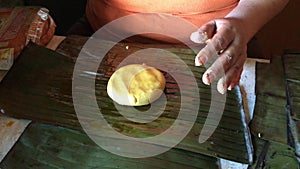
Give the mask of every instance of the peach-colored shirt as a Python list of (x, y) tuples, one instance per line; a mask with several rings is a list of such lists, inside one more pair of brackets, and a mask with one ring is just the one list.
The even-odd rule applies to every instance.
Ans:
[(123, 16), (139, 13), (163, 13), (182, 18), (192, 23), (197, 27), (199, 27), (203, 24), (213, 19), (221, 18), (227, 15), (231, 10), (237, 6), (239, 0), (88, 0), (86, 8), (86, 16), (93, 29), (96, 31), (103, 26), (108, 23)]

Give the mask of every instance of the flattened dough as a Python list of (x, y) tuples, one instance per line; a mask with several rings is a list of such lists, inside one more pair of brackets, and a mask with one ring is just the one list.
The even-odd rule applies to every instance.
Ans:
[(116, 102), (121, 105), (134, 106), (141, 106), (149, 104), (153, 102), (159, 98), (163, 92), (166, 82), (164, 75), (157, 69), (146, 65), (138, 64), (130, 64), (132, 65), (127, 65), (120, 68), (112, 74), (108, 82), (107, 87), (107, 91), (110, 98)]

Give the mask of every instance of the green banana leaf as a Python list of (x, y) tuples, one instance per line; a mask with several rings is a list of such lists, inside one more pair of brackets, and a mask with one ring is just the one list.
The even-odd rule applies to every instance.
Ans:
[(287, 89), (287, 97), (289, 124), (290, 128), (291, 136), (289, 137), (296, 150), (296, 153), (299, 157), (300, 151), (300, 142), (299, 144), (300, 136), (300, 124), (299, 120), (300, 100), (300, 77), (299, 73), (300, 67), (300, 55), (299, 51), (286, 51), (282, 58), (283, 60), (286, 79)]
[(261, 95), (261, 94), (256, 96), (256, 100), (253, 119), (250, 125), (251, 129), (251, 131), (253, 134), (266, 140), (271, 140), (277, 142), (286, 144), (287, 142), (287, 114), (285, 106), (286, 104), (286, 100), (280, 97), (271, 96), (269, 95)]
[(260, 137), (264, 139), (285, 144), (287, 143), (287, 127), (288, 119), (287, 121), (286, 100), (286, 92), (285, 81), (284, 77), (283, 64), (281, 60), (281, 56), (273, 56), (270, 64), (261, 63), (257, 63), (256, 70), (256, 99), (253, 118), (250, 125), (252, 134)]
[(258, 137), (254, 137), (253, 139), (253, 143), (255, 148), (255, 162), (254, 164), (250, 166), (250, 168), (257, 169), (268, 169), (266, 168), (275, 169), (294, 169), (299, 168), (299, 163), (296, 156), (295, 155), (295, 150), (291, 146), (271, 141), (267, 141), (259, 138)]
[(5, 158), (0, 164), (0, 168), (5, 169), (13, 168), (36, 169), (54, 169), (67, 168), (80, 169), (97, 168), (101, 169), (110, 168), (124, 168), (133, 169), (137, 168), (141, 169), (166, 168), (188, 168), (186, 169), (200, 168), (207, 169), (205, 168), (215, 169), (219, 168), (217, 159), (215, 158), (179, 149), (172, 149), (169, 151), (159, 155), (151, 157), (138, 159), (122, 157), (111, 153), (103, 149), (97, 145), (84, 133), (77, 130), (67, 129), (67, 128), (43, 124), (32, 123), (23, 134), (20, 139)]
[[(64, 55), (30, 43), (25, 49), (13, 67), (0, 85), (0, 106), (4, 111), (6, 115), (18, 118), (30, 119), (36, 122), (61, 126), (76, 130), (83, 131), (73, 106), (72, 93), (72, 75), (74, 67), (74, 62), (79, 54), (70, 56)], [(249, 131), (245, 119), (241, 98), (241, 93), (238, 87), (228, 92), (224, 109), (220, 123), (218, 117), (213, 116), (209, 118), (209, 122), (212, 128), (216, 127), (215, 132), (203, 143), (199, 143), (199, 136), (209, 114), (209, 108), (213, 106), (217, 109), (223, 110), (223, 106), (211, 105), (212, 89), (201, 82), (201, 76), (205, 70), (205, 68), (194, 67), (194, 61), (195, 53), (189, 49), (165, 48), (165, 49), (178, 55), (188, 67), (196, 78), (200, 96), (200, 106), (197, 118), (191, 130), (187, 135), (175, 148), (190, 152), (226, 159), (248, 164), (252, 163), (252, 148)], [(180, 91), (177, 86), (177, 82), (166, 72), (167, 86), (165, 91), (167, 99), (167, 103), (163, 113), (158, 119), (146, 124), (142, 124), (131, 121), (125, 118), (118, 112), (114, 103), (107, 95), (106, 90), (106, 86), (108, 79), (122, 60), (127, 56), (145, 47), (137, 45), (119, 43), (106, 55), (99, 67), (95, 82), (95, 93), (98, 105), (105, 119), (114, 130), (131, 137), (142, 138), (153, 137), (167, 130), (175, 121), (179, 113), (180, 107), (182, 107), (182, 112), (187, 115), (189, 121), (196, 99), (195, 90), (188, 80), (182, 84), (188, 97), (180, 97)], [(183, 65), (178, 64), (172, 66), (174, 74), (180, 77), (184, 77), (191, 76), (183, 72), (178, 72)], [(108, 41), (99, 41), (95, 46), (104, 48), (111, 45)], [(79, 103), (89, 109), (90, 101), (84, 99)], [(187, 105), (183, 107), (180, 104), (182, 99), (187, 100)], [(80, 78), (87, 79), (93, 77), (86, 74)], [(95, 127), (107, 127), (107, 124), (101, 124)], [(94, 120), (93, 116), (87, 116), (87, 120)], [(146, 106), (139, 109), (146, 110), (150, 107)], [(161, 140), (167, 142), (172, 142), (172, 139)], [(122, 106), (122, 111), (126, 112), (127, 108)], [(218, 101), (222, 104), (222, 99)]]
[(300, 55), (296, 53), (296, 54), (291, 53), (286, 53), (283, 57), (285, 74), (287, 82), (287, 91), (288, 95), (289, 103), (291, 110), (292, 115), (295, 120), (299, 120), (300, 100), (300, 72), (299, 74), (300, 68)]

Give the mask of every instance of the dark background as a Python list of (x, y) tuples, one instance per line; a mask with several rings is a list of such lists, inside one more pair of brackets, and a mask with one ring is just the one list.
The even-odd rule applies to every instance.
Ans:
[(25, 5), (28, 5), (41, 6), (45, 7), (50, 10), (50, 14), (53, 18), (57, 26), (56, 29), (56, 35), (65, 35), (67, 31), (84, 13), (86, 4), (86, 0), (24, 0)]
[(0, 0), (1, 7), (11, 7), (24, 5), (29, 6), (41, 6), (46, 8), (49, 9), (51, 15), (56, 24), (57, 25), (55, 34), (57, 35), (61, 35), (61, 36), (65, 35), (68, 30), (78, 19), (84, 15), (85, 8), (86, 4), (86, 0)]

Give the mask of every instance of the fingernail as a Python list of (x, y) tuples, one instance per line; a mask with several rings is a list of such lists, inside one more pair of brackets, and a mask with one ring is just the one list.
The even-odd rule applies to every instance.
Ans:
[(199, 58), (198, 54), (195, 59), (195, 66), (202, 66), (203, 64)]
[(195, 66), (201, 66), (201, 64), (197, 58), (195, 61)]
[(221, 94), (225, 94), (227, 90), (224, 88), (222, 89), (218, 89), (218, 92)]
[(195, 62), (196, 64), (196, 59), (199, 65), (200, 66), (205, 64), (207, 60), (207, 56), (204, 54), (198, 54), (196, 57)]
[(207, 33), (205, 32), (200, 32), (199, 35), (199, 39), (202, 43), (206, 43), (206, 42), (208, 39)]
[(194, 42), (195, 43), (206, 43), (207, 39), (208, 41), (207, 33), (205, 32), (200, 32), (196, 31), (196, 32), (191, 33), (190, 38), (190, 40)]
[(224, 77), (220, 79), (217, 84), (217, 91), (221, 94), (225, 94), (227, 91), (226, 78), (224, 78)]
[(206, 55), (202, 55), (200, 58), (200, 62), (202, 65), (206, 63), (207, 59), (207, 56)]
[(192, 34), (191, 32), (190, 39), (191, 41), (195, 43), (202, 43), (199, 39), (199, 32), (193, 32)]
[(238, 86), (238, 83), (231, 83), (228, 88), (228, 90), (232, 90), (237, 84)]
[(202, 80), (204, 84), (208, 85), (212, 84), (211, 83), (215, 78), (214, 73), (210, 70), (209, 70), (203, 74)]
[(196, 56), (195, 61), (195, 66), (200, 66), (205, 64), (207, 60), (207, 56), (204, 54), (200, 53)]
[(204, 42), (207, 44), (212, 40), (210, 39), (208, 39)]
[(204, 73), (202, 77), (202, 80), (204, 84), (209, 85), (210, 85), (209, 76), (207, 73)]

